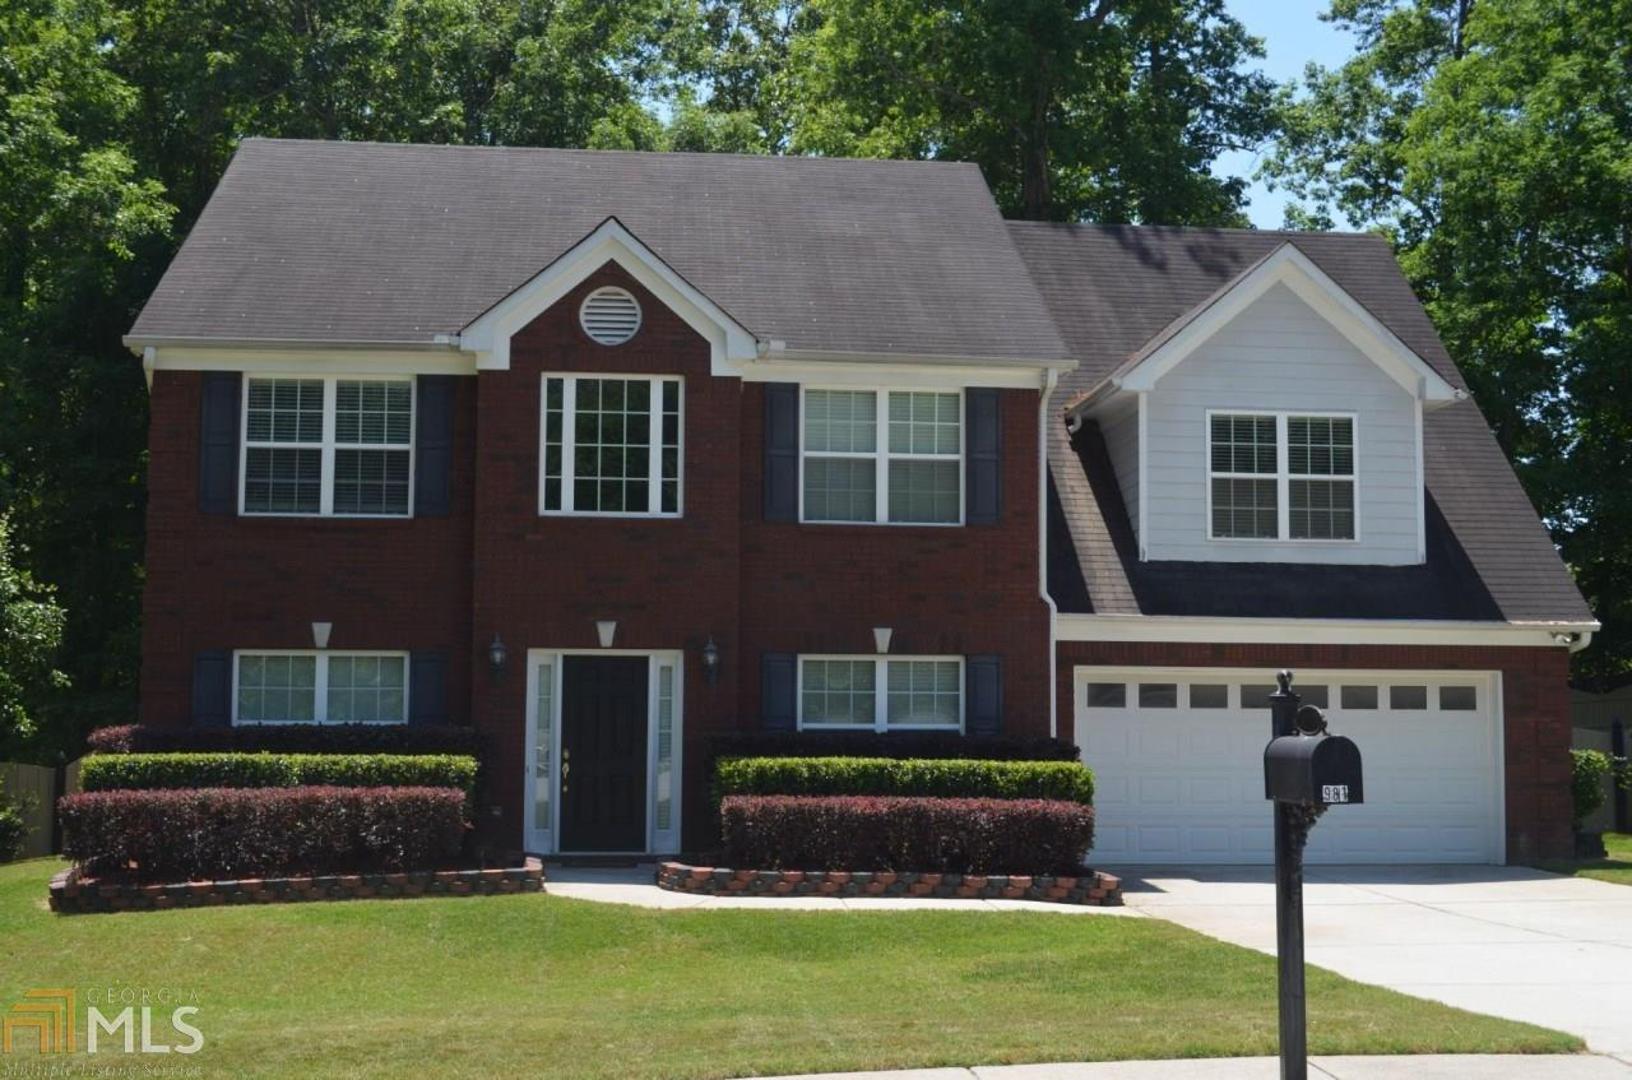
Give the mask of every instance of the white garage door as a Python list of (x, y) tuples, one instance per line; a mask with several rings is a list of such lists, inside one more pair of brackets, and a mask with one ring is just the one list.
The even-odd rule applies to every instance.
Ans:
[[(1271, 729), (1266, 697), (1274, 688), (1266, 673), (1229, 671), (1107, 670), (1077, 667), (1074, 681), (1077, 742), (1096, 777), (1096, 863), (1255, 863), (1272, 861), (1272, 814), (1263, 792), (1262, 754)], [(1331, 808), (1313, 830), (1306, 857), (1315, 863), (1494, 862), (1504, 862), (1497, 677), (1486, 673), (1299, 673), (1293, 689), (1325, 709), (1332, 732), (1353, 738), (1363, 755), (1365, 804)]]

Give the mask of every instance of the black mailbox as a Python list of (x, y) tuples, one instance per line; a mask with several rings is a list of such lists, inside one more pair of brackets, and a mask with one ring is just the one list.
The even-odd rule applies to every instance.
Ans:
[(1266, 798), (1291, 803), (1318, 806), (1363, 803), (1361, 755), (1355, 744), (1344, 736), (1323, 733), (1311, 734), (1300, 733), (1273, 738), (1266, 746), (1264, 754)]

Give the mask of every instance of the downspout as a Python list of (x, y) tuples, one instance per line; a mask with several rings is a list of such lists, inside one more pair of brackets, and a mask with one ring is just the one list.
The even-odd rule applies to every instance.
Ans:
[(1059, 380), (1059, 372), (1051, 367), (1045, 374), (1039, 406), (1038, 439), (1038, 548), (1039, 558), (1038, 579), (1039, 595), (1048, 610), (1048, 678), (1049, 732), (1050, 738), (1057, 737), (1058, 727), (1057, 704), (1057, 607), (1050, 594), (1047, 579), (1048, 557), (1047, 552), (1048, 488), (1048, 423), (1050, 400)]

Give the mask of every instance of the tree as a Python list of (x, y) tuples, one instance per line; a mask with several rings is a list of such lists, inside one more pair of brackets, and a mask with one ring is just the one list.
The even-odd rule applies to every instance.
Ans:
[(1006, 214), (1027, 218), (1180, 224), (1242, 224), (1243, 180), (1214, 178), (1210, 166), (1226, 150), (1256, 146), (1273, 132), (1273, 86), (1261, 73), (1242, 70), (1246, 61), (1263, 56), (1261, 45), (1225, 12), (1222, 0), (983, 0), (811, 0), (789, 48), (794, 150), (875, 157), (942, 157), (979, 162)]
[[(29, 626), (63, 635), (77, 689), (73, 712), (57, 714), (38, 676), (37, 635), (8, 645), (14, 680), (10, 698), (0, 692), (14, 738), (23, 718), (45, 738), (75, 742), (78, 726), (103, 713), (126, 716), (135, 674), (140, 577), (142, 504), (140, 478), (146, 414), (139, 363), (118, 344), (164, 250), (171, 210), (155, 181), (145, 176), (123, 136), (138, 100), (132, 87), (109, 69), (106, 43), (119, 33), (119, 18), (100, 0), (23, 0), (0, 9), (0, 511), (7, 511), (32, 573), (10, 570), (12, 597), (32, 595), (32, 580), (49, 583), (73, 601), (65, 626), (58, 616), (30, 618)], [(18, 600), (18, 617), (37, 610)]]
[(66, 677), (52, 665), (62, 641), (65, 619), (64, 611), (54, 603), (51, 590), (41, 586), (14, 563), (9, 521), (0, 515), (0, 758), (12, 758), (31, 743), (41, 704), (68, 683)]
[(1577, 675), (1604, 676), (1632, 669), (1632, 495), (1622, 480), (1632, 463), (1632, 164), (1632, 0), (1413, 0), (1337, 0), (1328, 16), (1358, 33), (1359, 53), (1338, 71), (1309, 70), (1302, 99), (1287, 112), (1287, 134), (1267, 174), (1310, 203), (1294, 222), (1324, 222), (1339, 213), (1356, 227), (1382, 227), (1392, 236), (1408, 274), (1568, 561), (1605, 628), (1576, 662)]

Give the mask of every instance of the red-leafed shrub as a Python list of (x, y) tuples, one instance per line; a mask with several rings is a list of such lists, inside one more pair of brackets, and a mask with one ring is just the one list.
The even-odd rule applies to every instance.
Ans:
[(128, 874), (146, 881), (204, 880), (323, 873), (426, 869), (448, 864), (458, 857), (466, 828), (464, 791), (452, 788), (410, 787), (382, 788), (295, 787), (291, 788), (216, 788), (87, 792), (66, 796), (58, 801), (64, 852), (94, 873)]
[(757, 869), (934, 871), (985, 874), (1079, 874), (1093, 838), (1093, 809), (1080, 803), (1056, 800), (863, 796), (767, 796), (727, 796), (720, 805), (725, 859), (732, 867)]
[(482, 747), (479, 734), (474, 728), (448, 725), (346, 723), (329, 725), (291, 724), (167, 728), (136, 724), (97, 728), (86, 738), (90, 751), (102, 753), (237, 752), (382, 753), (405, 754), (477, 754)]

